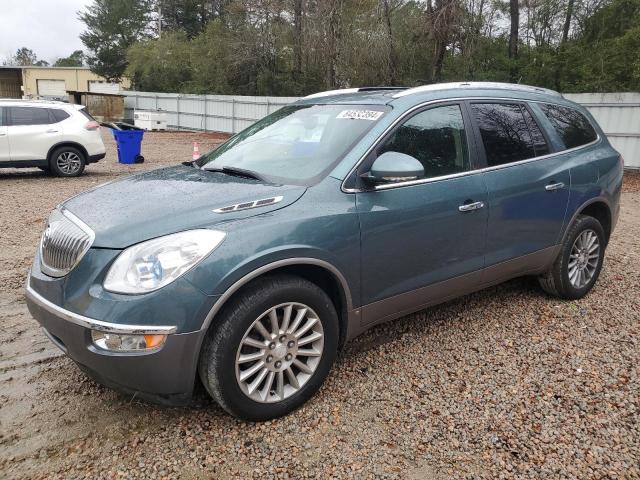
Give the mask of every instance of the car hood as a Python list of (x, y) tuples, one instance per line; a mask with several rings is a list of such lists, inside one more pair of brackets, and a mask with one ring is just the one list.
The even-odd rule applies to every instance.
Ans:
[[(187, 166), (176, 166), (137, 174), (100, 186), (71, 198), (61, 205), (89, 226), (95, 233), (94, 247), (107, 248), (123, 248), (142, 241), (164, 235), (194, 228), (210, 227), (217, 224), (248, 217), (283, 208), (299, 199), (305, 191), (305, 187), (288, 185), (272, 184), (252, 179), (231, 176), (224, 173), (205, 171)], [(278, 203), (226, 213), (215, 213), (214, 210), (232, 205), (266, 199), (273, 197), (283, 197)]]

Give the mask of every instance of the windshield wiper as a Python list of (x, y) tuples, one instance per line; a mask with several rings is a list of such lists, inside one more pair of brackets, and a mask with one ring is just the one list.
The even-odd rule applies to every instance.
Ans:
[(254, 180), (264, 181), (264, 178), (259, 174), (255, 172), (235, 167), (223, 166), (222, 167), (204, 168), (204, 170), (216, 172), (220, 172), (225, 173), (229, 175), (247, 178), (256, 179)]

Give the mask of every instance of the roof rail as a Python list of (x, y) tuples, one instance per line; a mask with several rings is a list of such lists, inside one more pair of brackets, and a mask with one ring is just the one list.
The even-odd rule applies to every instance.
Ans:
[(350, 88), (346, 89), (342, 89), (332, 90), (322, 92), (314, 93), (303, 98), (308, 99), (319, 98), (328, 96), (344, 94), (357, 93), (359, 89), (357, 88)]
[(399, 91), (406, 90), (410, 87), (392, 86), (378, 86), (376, 87), (362, 87), (358, 88), (359, 93), (360, 92), (377, 91)]
[(461, 88), (484, 89), (500, 89), (518, 91), (523, 91), (531, 93), (538, 93), (557, 96), (562, 96), (559, 92), (545, 88), (520, 84), (516, 84), (497, 82), (451, 82), (449, 83), (440, 83), (420, 86), (405, 90), (394, 95), (393, 97), (397, 98), (409, 95), (426, 92)]
[(347, 94), (362, 92), (389, 91), (402, 91), (407, 89), (407, 87), (387, 86), (379, 86), (377, 87), (367, 87), (351, 88), (332, 90), (322, 92), (314, 93), (303, 98), (306, 99), (310, 99), (336, 95)]

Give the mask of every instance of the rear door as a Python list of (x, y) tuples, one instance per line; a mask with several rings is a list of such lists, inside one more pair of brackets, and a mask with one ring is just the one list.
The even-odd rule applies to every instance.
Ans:
[(5, 107), (8, 112), (8, 136), (11, 160), (15, 161), (30, 160), (46, 160), (48, 152), (53, 145), (62, 140), (62, 130), (60, 125), (56, 125), (57, 121), (47, 108), (43, 107), (19, 106)]
[[(471, 101), (469, 105), (471, 115), (474, 120), (476, 133), (485, 164), (485, 180), (488, 192), (489, 212), (485, 261), (487, 267), (536, 252), (555, 245), (562, 227), (567, 210), (571, 182), (569, 168), (564, 159), (552, 153), (549, 140), (539, 126), (526, 102), (486, 101)], [(535, 267), (523, 261), (522, 266), (524, 270)], [(536, 259), (533, 255), (530, 260), (535, 263)]]
[(10, 161), (10, 155), (8, 137), (7, 128), (6, 123), (4, 119), (4, 114), (6, 110), (6, 107), (0, 107), (0, 161)]

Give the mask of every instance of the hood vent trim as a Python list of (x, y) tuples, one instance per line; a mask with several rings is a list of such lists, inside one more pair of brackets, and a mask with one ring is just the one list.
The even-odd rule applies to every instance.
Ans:
[(266, 198), (253, 201), (244, 202), (215, 209), (212, 212), (222, 214), (228, 213), (251, 209), (259, 207), (268, 206), (278, 203), (283, 200), (283, 196), (277, 196), (275, 197)]

